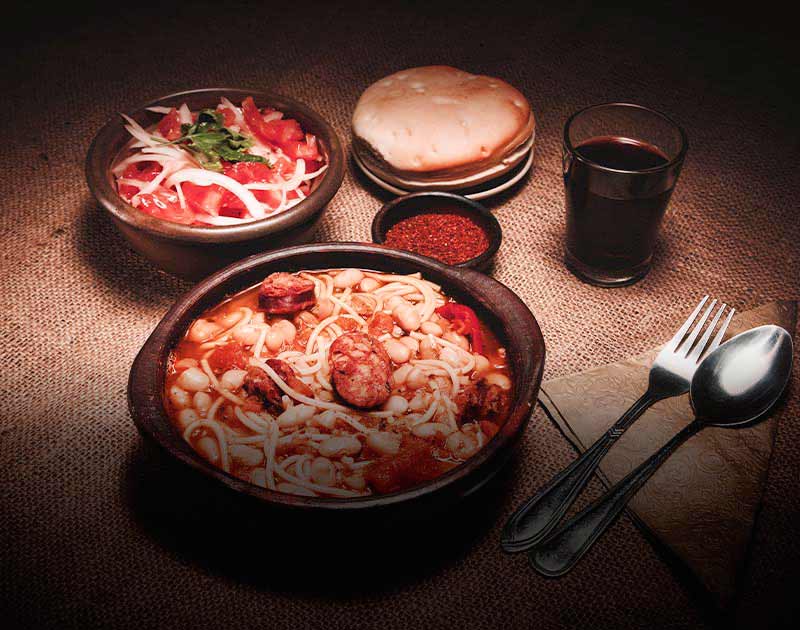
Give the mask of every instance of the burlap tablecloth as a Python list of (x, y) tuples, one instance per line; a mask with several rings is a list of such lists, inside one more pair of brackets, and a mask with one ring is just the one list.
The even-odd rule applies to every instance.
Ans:
[[(174, 485), (162, 462), (143, 448), (125, 407), (126, 378), (132, 358), (164, 312), (187, 285), (157, 272), (128, 249), (85, 188), (82, 165), (92, 134), (116, 111), (174, 90), (220, 85), (266, 87), (295, 96), (325, 114), (346, 141), (350, 113), (361, 90), (374, 80), (403, 67), (441, 62), (505, 78), (529, 96), (539, 121), (534, 173), (523, 186), (491, 202), (505, 234), (494, 274), (523, 298), (540, 321), (547, 343), (546, 379), (633, 356), (665, 340), (700, 294), (708, 292), (744, 310), (772, 299), (800, 297), (797, 150), (797, 125), (781, 99), (783, 86), (773, 53), (759, 48), (769, 37), (742, 30), (731, 33), (695, 14), (646, 15), (592, 11), (580, 3), (517, 14), (512, 10), (462, 4), (424, 14), (376, 4), (357, 9), (285, 2), (252, 8), (235, 2), (207, 9), (105, 8), (98, 17), (49, 23), (49, 31), (21, 38), (4, 58), (2, 94), (0, 305), (3, 323), (0, 389), (0, 621), (4, 627), (268, 628), (611, 627), (704, 627), (718, 619), (626, 518), (621, 521), (569, 576), (548, 581), (529, 572), (525, 558), (502, 555), (498, 529), (513, 507), (570, 461), (574, 453), (556, 429), (537, 411), (508, 475), (480, 505), (443, 527), (410, 528), (378, 548), (354, 539), (341, 551), (326, 530), (297, 535), (237, 517), (237, 508)], [(620, 98), (657, 106), (685, 125), (692, 144), (650, 276), (633, 287), (609, 291), (580, 284), (561, 262), (563, 212), (560, 155), (560, 127), (569, 113), (586, 104)], [(789, 585), (798, 575), (800, 424), (780, 424), (769, 477), (734, 620), (744, 627), (789, 620), (796, 605)], [(351, 168), (329, 208), (318, 238), (368, 240), (370, 218), (385, 198)], [(796, 414), (800, 409), (797, 375), (788, 405)]]

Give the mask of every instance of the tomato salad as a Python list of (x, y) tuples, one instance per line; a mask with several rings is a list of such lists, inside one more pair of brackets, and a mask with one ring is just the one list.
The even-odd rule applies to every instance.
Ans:
[(239, 108), (224, 97), (216, 108), (191, 112), (185, 103), (178, 108), (152, 107), (147, 109), (164, 116), (155, 127), (147, 130), (125, 114), (125, 127), (134, 139), (112, 169), (120, 196), (139, 210), (158, 218), (185, 225), (216, 226), (234, 225), (274, 215), (291, 208), (309, 195), (312, 183), (327, 167), (324, 155), (320, 152), (316, 137), (304, 131), (298, 122), (273, 109), (257, 107), (252, 96), (247, 96)]

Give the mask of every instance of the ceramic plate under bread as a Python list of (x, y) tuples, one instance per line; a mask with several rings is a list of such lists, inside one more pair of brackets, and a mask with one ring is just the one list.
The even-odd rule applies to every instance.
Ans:
[[(534, 152), (532, 147), (526, 158), (515, 167), (500, 177), (491, 180), (465, 189), (446, 189), (450, 192), (457, 192), (470, 199), (478, 200), (490, 197), (506, 190), (521, 180), (528, 172), (532, 165)], [(353, 159), (363, 173), (374, 183), (384, 189), (397, 195), (405, 195), (412, 191), (400, 188), (383, 180), (367, 168), (360, 159), (357, 153), (352, 151)], [(426, 189), (431, 190), (437, 189), (434, 185), (429, 185)]]

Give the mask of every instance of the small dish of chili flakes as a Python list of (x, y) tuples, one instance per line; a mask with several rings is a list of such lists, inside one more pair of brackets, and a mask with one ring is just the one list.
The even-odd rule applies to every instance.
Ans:
[(376, 214), (372, 223), (372, 238), (375, 243), (427, 256), (449, 265), (474, 268), (484, 270), (489, 266), (501, 243), (502, 235), (500, 224), (491, 212), (480, 203), (457, 194), (445, 192), (418, 192), (399, 197), (384, 205)]

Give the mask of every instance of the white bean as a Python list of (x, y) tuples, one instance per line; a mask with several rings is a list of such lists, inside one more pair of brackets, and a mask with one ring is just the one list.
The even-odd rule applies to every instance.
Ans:
[(467, 338), (451, 330), (443, 334), (443, 339), (451, 342), (458, 346), (464, 350), (469, 351), (470, 347)]
[(397, 395), (393, 395), (383, 404), (382, 409), (386, 411), (391, 411), (394, 413), (399, 415), (404, 413), (408, 408), (408, 401), (404, 397)]
[(411, 400), (408, 405), (408, 410), (413, 412), (417, 412), (428, 409), (429, 404), (429, 394), (422, 392), (418, 392)]
[(213, 464), (217, 464), (220, 459), (219, 447), (216, 440), (208, 436), (204, 436), (199, 439), (196, 444), (196, 450), (208, 461)]
[(185, 430), (189, 425), (200, 419), (195, 409), (187, 408), (181, 410), (178, 414), (177, 418), (180, 426), (182, 430)]
[(312, 425), (324, 428), (330, 430), (334, 428), (337, 418), (336, 411), (332, 410), (327, 410), (314, 416), (311, 421)]
[(376, 431), (368, 435), (366, 441), (366, 445), (375, 452), (380, 455), (396, 455), (399, 451), (402, 440), (402, 436), (396, 433), (383, 431)]
[(395, 363), (398, 364), (406, 363), (411, 358), (411, 350), (406, 345), (395, 339), (390, 339), (384, 342), (384, 347), (391, 360)]
[(237, 461), (246, 466), (253, 467), (260, 465), (264, 460), (264, 453), (262, 449), (257, 449), (244, 444), (235, 444), (230, 447), (229, 452), (232, 458)]
[(405, 336), (401, 338), (400, 337), (399, 342), (408, 347), (412, 354), (415, 354), (419, 349), (419, 341), (412, 337), (408, 336)]
[(283, 344), (284, 338), (281, 330), (277, 329), (274, 325), (267, 333), (265, 342), (269, 351), (274, 353), (279, 351)]
[(478, 443), (476, 439), (473, 435), (459, 431), (451, 434), (445, 442), (445, 446), (456, 458), (463, 459), (467, 459), (478, 450)]
[(426, 385), (428, 381), (428, 377), (423, 371), (416, 367), (414, 367), (408, 374), (406, 380), (406, 385), (411, 389), (418, 389)]
[(319, 444), (318, 450), (320, 455), (325, 457), (332, 458), (340, 457), (344, 455), (354, 455), (360, 452), (361, 448), (361, 443), (357, 438), (350, 436), (335, 436), (327, 439)]
[(333, 282), (335, 287), (342, 289), (351, 287), (361, 282), (364, 277), (363, 272), (357, 269), (349, 268), (341, 271), (335, 276)]
[(479, 354), (474, 354), (475, 361), (475, 365), (473, 369), (474, 373), (481, 374), (486, 371), (490, 368), (490, 363), (488, 359), (484, 356)]
[(303, 425), (313, 417), (316, 409), (309, 405), (302, 404), (296, 405), (286, 410), (278, 416), (277, 421), (280, 428), (289, 428)]
[(211, 396), (205, 392), (195, 392), (193, 399), (193, 406), (201, 416), (205, 417), (213, 401)]
[(366, 487), (366, 482), (363, 476), (359, 475), (354, 475), (352, 476), (346, 477), (343, 479), (344, 483), (354, 490), (359, 491), (363, 491)]
[(201, 343), (206, 341), (222, 330), (222, 327), (215, 323), (202, 318), (197, 320), (196, 320), (189, 330), (187, 337), (190, 342)]
[(393, 372), (392, 377), (392, 382), (395, 387), (399, 387), (403, 386), (406, 382), (409, 373), (415, 368), (409, 364), (403, 365)]
[(385, 307), (391, 311), (395, 309), (398, 305), (406, 305), (410, 306), (410, 303), (405, 300), (402, 296), (394, 295), (389, 298), (385, 303)]
[(437, 337), (442, 336), (443, 332), (442, 327), (438, 324), (429, 320), (422, 323), (420, 327), (420, 331), (424, 334), (431, 334)]
[(193, 358), (184, 358), (175, 362), (174, 366), (176, 370), (185, 369), (191, 367), (198, 367), (200, 362)]
[(367, 293), (372, 292), (380, 286), (380, 282), (372, 278), (366, 277), (362, 279), (359, 285), (360, 290)]
[(419, 354), (422, 359), (433, 359), (437, 358), (438, 354), (437, 349), (437, 345), (428, 338), (427, 337), (420, 342)]
[(485, 382), (489, 385), (496, 385), (505, 390), (510, 390), (512, 386), (510, 379), (506, 375), (499, 372), (491, 372), (484, 377)]
[(311, 463), (311, 478), (314, 483), (325, 486), (333, 486), (336, 481), (336, 470), (332, 462), (328, 459), (324, 457), (316, 457)]
[(288, 345), (292, 345), (296, 337), (297, 330), (294, 324), (287, 320), (280, 320), (272, 327), (283, 335), (283, 341)]
[(438, 438), (445, 437), (453, 433), (454, 429), (449, 425), (443, 423), (433, 422), (428, 422), (416, 426), (412, 428), (412, 432), (415, 436), (426, 439), (433, 438)]
[(227, 312), (218, 318), (219, 325), (220, 323), (223, 328), (228, 328), (234, 325), (241, 320), (243, 315), (241, 311), (237, 309), (233, 311)]
[(392, 314), (400, 327), (407, 332), (415, 331), (419, 328), (421, 324), (419, 312), (412, 306), (408, 304), (400, 304), (393, 309)]
[(185, 390), (194, 392), (207, 390), (210, 384), (210, 381), (208, 377), (201, 369), (192, 367), (186, 370), (180, 374), (176, 382), (178, 386), (182, 387)]
[(328, 298), (324, 298), (317, 301), (315, 310), (318, 317), (324, 319), (330, 316), (334, 309), (334, 305), (332, 301)]
[(259, 328), (251, 324), (247, 324), (235, 329), (232, 334), (233, 339), (246, 346), (254, 345), (258, 340), (260, 333)]
[(177, 408), (185, 408), (191, 406), (191, 396), (188, 392), (177, 385), (172, 385), (169, 390), (169, 399)]
[(247, 375), (247, 370), (231, 369), (222, 374), (219, 380), (221, 387), (228, 390), (235, 390), (241, 388)]

